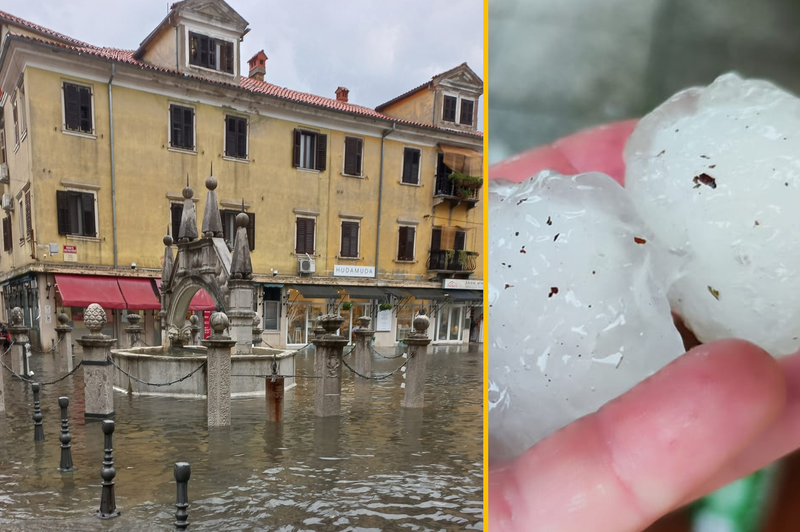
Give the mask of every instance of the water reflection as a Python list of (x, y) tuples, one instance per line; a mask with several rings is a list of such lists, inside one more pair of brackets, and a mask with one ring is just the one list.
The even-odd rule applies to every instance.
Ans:
[[(233, 398), (231, 428), (207, 431), (204, 400), (115, 394), (114, 460), (117, 471), (116, 498), (122, 517), (104, 523), (91, 516), (99, 508), (103, 440), (99, 421), (83, 419), (83, 383), (79, 374), (41, 392), (46, 442), (34, 446), (31, 386), (6, 378), (6, 414), (0, 416), (0, 530), (64, 530), (68, 520), (70, 530), (168, 530), (175, 517), (173, 462), (191, 462), (189, 522), (191, 530), (445, 530), (482, 529), (482, 425), (481, 404), (482, 352), (438, 347), (429, 354), (425, 409), (401, 409), (403, 373), (363, 386), (347, 370), (343, 385), (341, 418), (318, 419), (313, 416), (313, 380), (298, 380), (298, 387), (285, 393), (283, 424), (267, 422), (265, 397)], [(64, 475), (56, 471), (60, 457), (60, 413), (56, 398), (69, 395), (73, 460), (78, 470)], [(56, 374), (51, 354), (32, 358), (33, 369), (45, 379)], [(386, 374), (403, 361), (373, 358), (373, 374)], [(297, 373), (311, 372), (313, 361), (312, 354), (297, 357)]]

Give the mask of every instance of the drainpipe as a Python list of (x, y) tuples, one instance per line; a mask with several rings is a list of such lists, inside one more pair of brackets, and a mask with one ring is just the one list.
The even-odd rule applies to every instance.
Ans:
[[(112, 216), (113, 238), (114, 260), (114, 269), (118, 268), (117, 222), (116, 207), (115, 159), (114, 140), (113, 105), (112, 83), (115, 76), (115, 64), (112, 62), (111, 76), (108, 82), (109, 114), (110, 142), (111, 187), (112, 203)], [(119, 320), (115, 319), (115, 325), (117, 340), (117, 348), (120, 348), (120, 325)]]
[(375, 277), (377, 280), (379, 269), (380, 240), (381, 228), (382, 200), (382, 189), (384, 170), (385, 139), (396, 130), (396, 123), (392, 122), (392, 130), (386, 130), (382, 133), (381, 146), (381, 158), (380, 163), (379, 186), (378, 205), (377, 222), (376, 251), (375, 265)]

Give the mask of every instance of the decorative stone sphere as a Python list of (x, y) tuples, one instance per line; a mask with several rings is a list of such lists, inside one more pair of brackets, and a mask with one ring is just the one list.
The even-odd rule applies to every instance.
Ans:
[(60, 325), (63, 326), (67, 324), (69, 320), (69, 318), (62, 310), (62, 312), (58, 314), (57, 319)]
[(107, 323), (107, 318), (105, 310), (97, 303), (92, 303), (86, 310), (84, 314), (84, 322), (86, 326), (92, 334), (98, 334)]
[(246, 212), (240, 212), (236, 217), (236, 223), (237, 227), (247, 227), (248, 224), (250, 219)]
[(425, 334), (430, 325), (430, 321), (428, 317), (425, 313), (424, 309), (422, 309), (419, 314), (415, 317), (413, 321), (413, 325), (415, 330), (418, 334)]
[(19, 307), (14, 307), (11, 312), (10, 321), (13, 326), (18, 326), (22, 325), (23, 321), (23, 310)]
[(190, 323), (194, 326), (196, 326), (199, 322), (199, 318), (198, 316), (193, 314), (189, 319)]
[(163, 242), (165, 246), (171, 246), (173, 243), (173, 239), (170, 235), (166, 235), (163, 239)]
[(215, 334), (220, 334), (229, 327), (229, 320), (226, 314), (222, 312), (214, 312), (211, 316), (209, 321), (211, 327)]
[(191, 199), (193, 196), (193, 189), (188, 186), (183, 189), (182, 194), (185, 199)]
[(217, 180), (213, 176), (209, 176), (205, 181), (205, 185), (207, 189), (212, 191), (216, 189), (218, 184)]

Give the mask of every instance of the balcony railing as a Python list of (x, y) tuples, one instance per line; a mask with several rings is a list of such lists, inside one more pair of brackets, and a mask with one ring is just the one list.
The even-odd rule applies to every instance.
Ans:
[(477, 253), (473, 252), (454, 250), (430, 250), (427, 269), (433, 271), (471, 272), (475, 270)]
[(471, 189), (459, 188), (455, 186), (454, 182), (450, 179), (448, 174), (438, 173), (436, 177), (434, 196), (440, 196), (462, 200), (470, 202), (477, 202), (480, 198), (480, 189)]

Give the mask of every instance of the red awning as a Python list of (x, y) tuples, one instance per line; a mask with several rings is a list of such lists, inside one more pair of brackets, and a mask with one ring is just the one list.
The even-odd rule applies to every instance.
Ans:
[(126, 309), (127, 305), (115, 277), (86, 276), (62, 274), (55, 274), (56, 284), (62, 299), (64, 306), (79, 307), (87, 307), (95, 302), (105, 309)]
[[(204, 289), (200, 289), (193, 297), (188, 310), (193, 311), (211, 311), (216, 310), (216, 306), (213, 300), (210, 296)], [(156, 279), (156, 284), (160, 292), (161, 289), (161, 279)]]
[(118, 283), (125, 300), (126, 300), (128, 309), (143, 310), (156, 310), (161, 308), (160, 302), (153, 289), (151, 279), (117, 278)]

